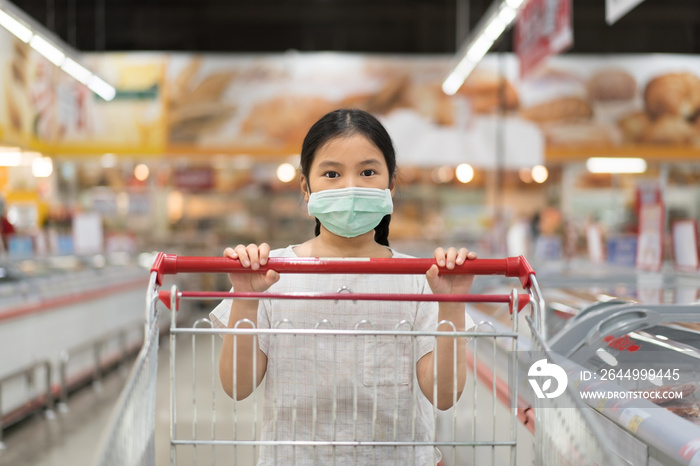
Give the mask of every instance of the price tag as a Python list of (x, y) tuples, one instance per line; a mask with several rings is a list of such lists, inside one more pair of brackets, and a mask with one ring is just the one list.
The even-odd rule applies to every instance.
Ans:
[(600, 412), (602, 412), (603, 408), (604, 408), (606, 403), (609, 400), (605, 399), (599, 399), (596, 404), (595, 409), (599, 411)]
[(640, 425), (646, 418), (650, 416), (649, 414), (641, 410), (634, 408), (628, 408), (623, 411), (620, 417), (620, 423), (626, 427), (631, 433), (636, 433)]

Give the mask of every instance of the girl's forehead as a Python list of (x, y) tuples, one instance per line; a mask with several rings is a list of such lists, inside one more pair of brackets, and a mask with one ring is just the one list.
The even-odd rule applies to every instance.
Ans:
[(324, 162), (332, 161), (344, 165), (353, 165), (360, 162), (373, 159), (385, 165), (386, 163), (384, 156), (380, 149), (370, 140), (364, 136), (359, 134), (355, 134), (350, 136), (341, 136), (330, 139), (317, 149), (313, 161), (313, 165), (318, 165)]

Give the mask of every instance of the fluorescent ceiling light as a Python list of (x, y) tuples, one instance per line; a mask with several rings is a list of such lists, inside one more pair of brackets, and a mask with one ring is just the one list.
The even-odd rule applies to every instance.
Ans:
[(647, 168), (646, 160), (639, 158), (623, 158), (601, 157), (595, 157), (587, 159), (586, 166), (589, 172), (594, 173), (644, 173)]
[(472, 44), (467, 53), (467, 58), (473, 63), (478, 63), (486, 54), (493, 44), (494, 40), (486, 35), (480, 35), (474, 43)]
[(55, 65), (60, 66), (65, 58), (65, 54), (57, 47), (39, 35), (34, 35), (29, 43), (31, 47)]
[(498, 17), (504, 24), (505, 22), (506, 27), (512, 23), (515, 19), (517, 15), (517, 8), (514, 8), (507, 5), (504, 5), (499, 12)]
[(507, 6), (515, 10), (517, 10), (524, 2), (524, 0), (506, 0), (506, 2)]
[(448, 95), (454, 95), (458, 90), (468, 75), (469, 75), (476, 65), (476, 63), (469, 61), (467, 57), (465, 57), (443, 83), (442, 88), (443, 92)]
[(60, 67), (68, 74), (83, 84), (87, 85), (93, 75), (91, 72), (68, 56)]
[(89, 81), (88, 86), (91, 90), (107, 101), (111, 101), (115, 97), (116, 93), (115, 88), (110, 85), (96, 75), (93, 75), (92, 79)]
[(448, 77), (442, 84), (442, 88), (443, 92), (447, 95), (454, 95), (457, 91), (463, 82), (465, 77), (460, 77), (455, 73), (451, 73)]
[(485, 14), (474, 29), (475, 32), (468, 37), (458, 54), (459, 60), (443, 83), (442, 88), (446, 95), (453, 95), (458, 91), (462, 84), (489, 50), (493, 44), (515, 20), (518, 8), (523, 4), (523, 0), (494, 0), (487, 10)]
[(27, 27), (5, 12), (0, 9), (0, 25), (6, 29), (14, 35), (25, 43), (29, 42), (32, 36), (32, 31)]
[(18, 148), (15, 152), (9, 152), (0, 151), (0, 166), (11, 167), (15, 167), (20, 165), (22, 161), (22, 155)]
[(509, 23), (504, 22), (500, 15), (493, 17), (484, 30), (483, 35), (487, 37), (492, 41), (496, 41), (504, 31), (506, 27)]
[(105, 81), (94, 76), (92, 72), (80, 64), (78, 59), (79, 53), (35, 20), (13, 4), (5, 0), (0, 0), (0, 27), (4, 28), (24, 42), (29, 44), (36, 51), (82, 84), (86, 85), (94, 92), (107, 101), (112, 100), (116, 94), (116, 90)]

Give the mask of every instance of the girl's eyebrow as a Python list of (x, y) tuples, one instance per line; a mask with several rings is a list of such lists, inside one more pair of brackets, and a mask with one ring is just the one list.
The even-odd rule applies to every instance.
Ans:
[(327, 168), (336, 167), (341, 167), (345, 164), (338, 162), (327, 160), (328, 161), (323, 161), (319, 163), (319, 168), (324, 168), (329, 167)]
[(374, 159), (368, 159), (360, 162), (356, 165), (363, 166), (381, 166), (381, 162), (379, 160), (372, 158)]
[[(335, 161), (330, 160), (326, 160), (319, 163), (319, 168), (329, 168), (342, 167), (346, 165), (342, 163)], [(378, 160), (373, 158), (371, 159), (367, 159), (357, 163), (357, 166), (381, 166), (381, 162)]]

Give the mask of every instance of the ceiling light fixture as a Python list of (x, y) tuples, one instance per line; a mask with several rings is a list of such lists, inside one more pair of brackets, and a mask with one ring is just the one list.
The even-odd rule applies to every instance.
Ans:
[(484, 15), (458, 52), (456, 62), (452, 70), (443, 83), (441, 88), (446, 95), (454, 95), (459, 89), (465, 80), (502, 34), (510, 27), (517, 16), (518, 11), (523, 4), (525, 0), (495, 0), (489, 7)]
[(65, 55), (59, 48), (55, 46), (40, 35), (34, 34), (30, 41), (29, 45), (36, 51), (47, 59), (56, 66), (61, 66), (65, 59)]
[(90, 81), (93, 76), (91, 72), (87, 69), (71, 58), (67, 57), (61, 66), (62, 69), (68, 74), (83, 84), (88, 85)]
[(96, 94), (107, 101), (113, 100), (117, 92), (112, 86), (80, 64), (78, 59), (79, 53), (49, 31), (13, 4), (5, 0), (0, 0), (0, 25), (23, 42), (28, 44), (36, 51), (52, 63), (63, 70), (72, 77), (85, 85)]
[(25, 43), (28, 43), (31, 39), (33, 34), (31, 30), (15, 19), (4, 11), (0, 9), (0, 25), (6, 29)]
[(644, 173), (647, 168), (647, 164), (645, 160), (640, 158), (626, 158), (604, 157), (591, 157), (586, 162), (586, 166), (589, 172), (594, 173)]
[(21, 149), (17, 147), (4, 147), (0, 146), (0, 167), (12, 167), (19, 166), (22, 161), (22, 156)]

